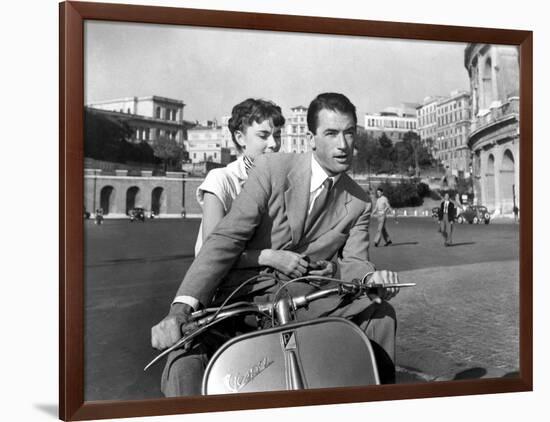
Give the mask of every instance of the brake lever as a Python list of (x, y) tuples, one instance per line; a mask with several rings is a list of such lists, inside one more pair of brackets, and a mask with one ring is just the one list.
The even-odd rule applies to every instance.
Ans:
[(366, 292), (366, 294), (376, 294), (377, 290), (380, 288), (401, 288), (412, 287), (416, 286), (416, 283), (403, 283), (383, 284), (378, 283), (374, 284), (368, 284), (364, 285)]

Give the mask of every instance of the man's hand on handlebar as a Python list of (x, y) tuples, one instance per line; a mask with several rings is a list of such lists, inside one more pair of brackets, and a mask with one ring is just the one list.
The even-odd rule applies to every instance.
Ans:
[(366, 283), (367, 286), (372, 285), (385, 286), (383, 287), (378, 287), (375, 293), (369, 293), (368, 296), (371, 300), (377, 303), (381, 303), (383, 299), (384, 300), (388, 301), (399, 293), (399, 288), (391, 287), (392, 283), (393, 284), (399, 283), (398, 273), (391, 271), (383, 270), (381, 271), (375, 271), (367, 278)]
[(151, 343), (153, 348), (160, 350), (165, 349), (175, 344), (182, 337), (181, 326), (189, 321), (193, 309), (189, 305), (181, 303), (176, 303), (171, 306), (169, 314), (161, 321), (151, 329)]

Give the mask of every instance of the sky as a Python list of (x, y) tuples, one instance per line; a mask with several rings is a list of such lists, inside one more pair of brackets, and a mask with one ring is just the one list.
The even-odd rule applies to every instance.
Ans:
[(193, 121), (220, 118), (231, 113), (231, 107), (249, 97), (269, 99), (280, 105), (287, 116), (291, 107), (299, 105), (307, 106), (318, 93), (331, 91), (345, 93), (356, 106), (360, 125), (364, 114), (378, 112), (387, 107), (398, 106), (403, 102), (421, 103), (425, 97), (435, 95), (449, 95), (452, 90), (469, 90), (468, 74), (463, 64), (465, 43), (395, 40), (379, 38), (291, 33), (112, 22), (86, 21), (85, 32), (85, 103), (127, 97), (156, 95), (182, 100), (185, 104), (184, 119)]

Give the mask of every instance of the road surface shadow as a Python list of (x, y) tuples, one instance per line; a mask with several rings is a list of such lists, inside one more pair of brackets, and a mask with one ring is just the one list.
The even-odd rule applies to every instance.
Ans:
[(507, 373), (501, 378), (516, 378), (520, 376), (520, 375), (519, 371), (514, 371), (512, 372)]
[(473, 245), (477, 243), (475, 242), (462, 242), (460, 243), (454, 243), (447, 245), (450, 247), (462, 246), (469, 245)]
[(458, 373), (457, 373), (453, 379), (456, 380), (474, 379), (478, 379), (481, 378), (487, 374), (487, 373), (486, 369), (478, 367), (474, 367), (476, 368), (471, 368)]
[(416, 245), (420, 242), (416, 241), (412, 241), (414, 242), (405, 242), (393, 243), (387, 246), (390, 247), (400, 246), (411, 245)]
[(122, 263), (149, 263), (156, 262), (169, 261), (181, 259), (185, 259), (194, 258), (194, 254), (179, 254), (175, 255), (159, 256), (156, 257), (152, 256), (148, 257), (126, 258), (115, 259), (109, 260), (105, 260), (98, 262), (85, 265), (88, 267), (97, 267), (114, 265)]
[(515, 371), (509, 372), (505, 374), (498, 374), (498, 371), (495, 375), (495, 371), (488, 372), (485, 368), (478, 367), (474, 367), (460, 372), (455, 375), (453, 379), (454, 380), (478, 379), (485, 378), (514, 378), (519, 377), (519, 372)]
[(34, 404), (34, 407), (56, 419), (57, 419), (58, 415), (58, 408), (57, 404)]

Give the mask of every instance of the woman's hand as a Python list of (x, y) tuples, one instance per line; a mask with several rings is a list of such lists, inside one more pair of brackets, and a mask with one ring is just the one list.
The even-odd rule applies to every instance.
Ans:
[(333, 277), (336, 271), (336, 266), (333, 262), (325, 260), (319, 260), (313, 263), (310, 263), (309, 267), (310, 269), (308, 275), (316, 276), (329, 277)]
[(297, 278), (307, 274), (308, 270), (308, 263), (305, 258), (305, 256), (291, 251), (266, 249), (261, 251), (259, 258), (259, 264), (265, 266), (271, 267), (292, 278)]

